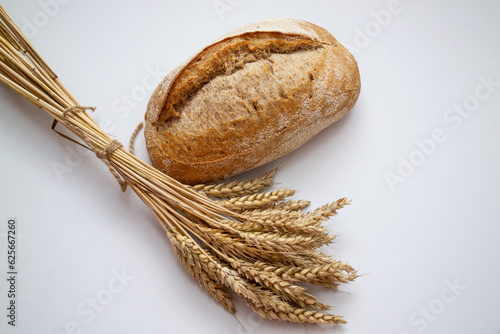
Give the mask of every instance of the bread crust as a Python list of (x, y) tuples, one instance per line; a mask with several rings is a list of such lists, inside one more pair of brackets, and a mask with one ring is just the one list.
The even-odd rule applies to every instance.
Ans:
[[(353, 56), (324, 29), (306, 21), (290, 19), (280, 19), (254, 23), (237, 29), (212, 43), (181, 64), (164, 78), (152, 95), (147, 108), (145, 134), (147, 147), (153, 166), (182, 182), (188, 184), (207, 183), (226, 178), (265, 164), (286, 154), (299, 147), (323, 129), (344, 116), (355, 104), (360, 92), (360, 81), (358, 68)], [(165, 105), (173, 86), (185, 73), (185, 69), (192, 65), (216, 46), (238, 37), (253, 39), (264, 33), (271, 33), (285, 39), (302, 38), (321, 43), (326, 50), (322, 59), (323, 69), (316, 85), (307, 104), (296, 104), (291, 107), (297, 109), (291, 121), (283, 128), (277, 128), (263, 140), (257, 141), (248, 140), (249, 144), (244, 148), (240, 147), (236, 148), (226, 147), (223, 155), (203, 157), (203, 152), (192, 159), (172, 154), (170, 148), (179, 144), (171, 134), (168, 143), (160, 130), (164, 131)], [(248, 133), (252, 136), (254, 129), (248, 128)], [(183, 117), (182, 113), (174, 117)], [(226, 133), (229, 138), (232, 133)]]

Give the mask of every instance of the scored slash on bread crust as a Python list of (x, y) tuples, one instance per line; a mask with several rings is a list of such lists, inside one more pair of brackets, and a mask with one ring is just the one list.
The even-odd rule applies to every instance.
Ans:
[(154, 166), (183, 183), (191, 184), (212, 182), (262, 165), (286, 154), (299, 147), (316, 134), (345, 115), (355, 103), (360, 91), (360, 81), (358, 68), (353, 56), (324, 29), (308, 22), (289, 19), (282, 19), (254, 23), (238, 29), (209, 45), (172, 71), (158, 86), (148, 104), (145, 133), (147, 149)]

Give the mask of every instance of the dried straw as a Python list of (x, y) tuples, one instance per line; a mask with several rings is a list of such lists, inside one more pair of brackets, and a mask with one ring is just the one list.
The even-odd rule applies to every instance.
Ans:
[(254, 180), (218, 185), (203, 185), (187, 187), (145, 163), (123, 148), (119, 142), (110, 138), (88, 114), (95, 109), (81, 106), (62, 84), (0, 5), (0, 80), (12, 89), (52, 116), (56, 121), (64, 125), (104, 162), (120, 184), (123, 192), (129, 186), (151, 210), (163, 228), (179, 259), (186, 269), (212, 297), (231, 313), (236, 313), (229, 290), (243, 298), (252, 309), (265, 318), (301, 323), (322, 324), (346, 323), (343, 317), (322, 313), (329, 308), (307, 292), (303, 283), (320, 285), (336, 290), (339, 284), (354, 280), (358, 274), (348, 265), (337, 261), (317, 250), (332, 241), (334, 237), (327, 234), (321, 222), (336, 214), (337, 210), (349, 203), (345, 198), (308, 213), (302, 211), (309, 201), (284, 201), (295, 192), (286, 188), (263, 193), (259, 192), (271, 185), (276, 169)]

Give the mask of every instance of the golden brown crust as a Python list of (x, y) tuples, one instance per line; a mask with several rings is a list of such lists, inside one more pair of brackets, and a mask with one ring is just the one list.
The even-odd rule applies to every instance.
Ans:
[[(326, 30), (308, 22), (295, 20), (271, 20), (242, 27), (213, 43), (179, 66), (162, 81), (153, 94), (148, 105), (145, 134), (148, 152), (154, 166), (182, 182), (190, 184), (210, 182), (228, 177), (267, 163), (299, 147), (324, 128), (344, 116), (356, 102), (360, 89), (360, 83), (357, 65), (352, 55), (331, 36)], [(209, 96), (218, 87), (216, 78), (222, 68), (228, 73), (232, 71), (224, 61), (235, 59), (239, 54), (223, 55), (228, 50), (243, 49), (242, 54), (248, 56), (248, 52), (257, 53), (259, 49), (268, 50), (268, 38), (282, 38), (285, 42), (271, 42), (278, 51), (281, 44), (287, 49), (284, 57), (293, 57), (295, 63), (298, 58), (306, 64), (296, 68), (311, 70), (310, 81), (298, 78), (293, 88), (283, 76), (281, 83), (287, 92), (295, 92), (283, 98), (282, 88), (278, 87), (280, 97), (275, 100), (267, 93), (263, 98), (267, 103), (259, 114), (262, 119), (242, 119), (222, 121), (220, 129), (216, 123), (213, 130), (209, 127), (211, 114), (200, 121), (191, 120), (186, 100), (190, 100), (193, 92)], [(245, 73), (263, 75), (262, 68), (250, 69)], [(217, 111), (223, 116), (232, 117), (232, 109)], [(260, 66), (259, 57), (252, 56), (253, 67)], [(297, 43), (303, 43), (299, 47), (311, 53), (296, 53)], [(279, 116), (285, 119), (280, 122), (272, 122)], [(239, 70), (247, 65), (237, 65)], [(195, 100), (193, 106), (200, 106)], [(198, 129), (191, 131), (190, 126)], [(199, 83), (195, 78), (201, 78)]]

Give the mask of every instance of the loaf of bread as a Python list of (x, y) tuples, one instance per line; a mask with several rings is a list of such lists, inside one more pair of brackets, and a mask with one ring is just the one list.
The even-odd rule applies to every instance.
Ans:
[(146, 144), (153, 166), (185, 184), (207, 183), (226, 178), (262, 165), (286, 154), (299, 147), (323, 129), (343, 117), (354, 106), (360, 91), (360, 79), (357, 64), (353, 56), (324, 29), (308, 22), (290, 19), (279, 19), (250, 24), (234, 31), (207, 46), (175, 69), (161, 82), (154, 92), (147, 107), (145, 132)]

